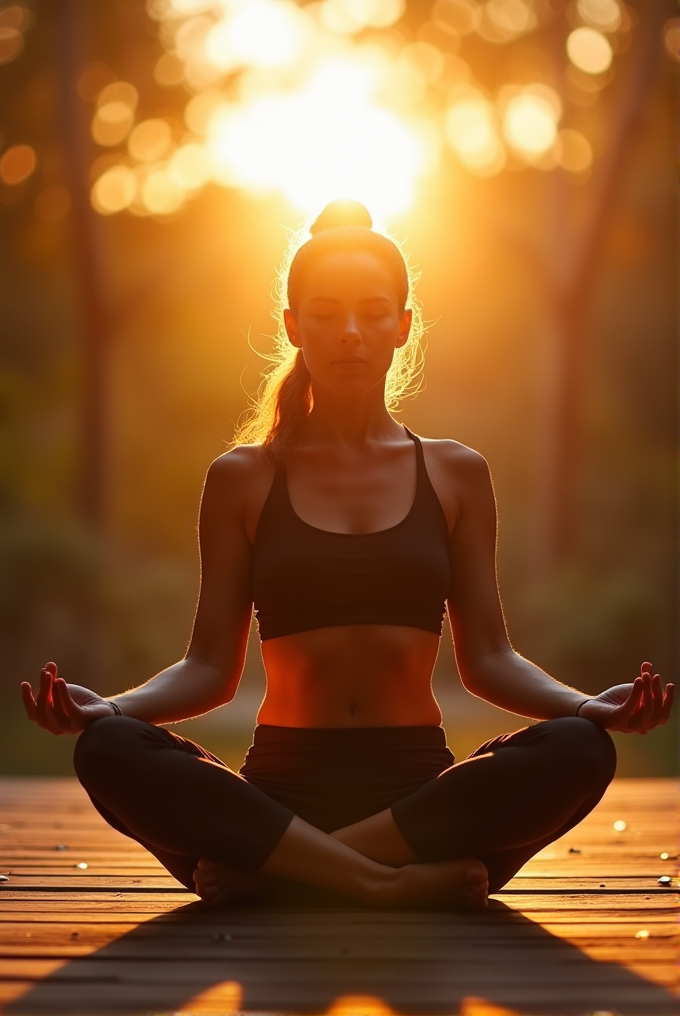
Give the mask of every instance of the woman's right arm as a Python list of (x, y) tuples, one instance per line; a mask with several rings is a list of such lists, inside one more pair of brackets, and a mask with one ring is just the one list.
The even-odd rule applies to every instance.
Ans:
[(252, 606), (250, 587), (251, 547), (245, 528), (246, 507), (254, 470), (254, 448), (237, 448), (213, 461), (206, 476), (199, 515), (200, 589), (190, 644), (185, 657), (137, 687), (106, 700), (87, 689), (68, 684), (58, 676), (55, 663), (43, 668), (38, 692), (35, 697), (28, 681), (21, 685), (28, 717), (54, 734), (77, 733), (98, 717), (113, 714), (112, 700), (127, 715), (158, 724), (176, 721), (207, 712), (233, 698), (241, 676), (247, 644)]

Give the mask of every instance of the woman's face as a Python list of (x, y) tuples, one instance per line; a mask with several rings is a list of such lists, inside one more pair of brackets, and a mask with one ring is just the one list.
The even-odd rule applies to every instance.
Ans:
[(395, 349), (407, 342), (411, 321), (411, 311), (400, 312), (396, 283), (386, 266), (373, 253), (362, 251), (328, 253), (308, 268), (301, 290), (296, 315), (289, 310), (284, 311), (286, 330), (293, 345), (302, 349), (306, 364), (314, 380), (335, 394), (356, 396), (369, 392), (382, 382), (392, 362)]

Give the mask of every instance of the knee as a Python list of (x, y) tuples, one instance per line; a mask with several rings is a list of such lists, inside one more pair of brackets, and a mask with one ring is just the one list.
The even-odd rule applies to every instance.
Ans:
[(86, 785), (96, 778), (97, 774), (106, 771), (110, 773), (113, 766), (120, 766), (122, 755), (132, 736), (137, 732), (141, 722), (133, 718), (113, 715), (99, 718), (88, 725), (79, 736), (74, 748), (73, 761), (75, 771), (81, 783)]
[(614, 743), (608, 731), (584, 717), (561, 717), (545, 723), (550, 729), (549, 743), (562, 763), (574, 774), (580, 774), (589, 784), (606, 787), (615, 776), (617, 757)]

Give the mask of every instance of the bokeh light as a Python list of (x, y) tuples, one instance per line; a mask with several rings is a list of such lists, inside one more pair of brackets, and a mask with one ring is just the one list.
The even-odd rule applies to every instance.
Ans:
[(534, 29), (537, 24), (537, 18), (532, 6), (524, 0), (489, 0), (480, 7), (480, 15), (477, 30), (479, 34), (489, 42), (498, 43), (505, 43)]
[(569, 34), (566, 45), (568, 57), (577, 68), (585, 73), (594, 75), (603, 73), (610, 67), (613, 59), (613, 50), (607, 38), (599, 32), (589, 27), (582, 27), (576, 29)]
[(664, 28), (664, 43), (667, 51), (675, 60), (680, 60), (680, 18), (675, 18), (668, 21)]
[(622, 23), (622, 9), (617, 0), (577, 0), (577, 10), (580, 17), (587, 25), (605, 32), (613, 32), (619, 29)]
[(185, 192), (169, 169), (168, 164), (159, 164), (151, 169), (143, 183), (141, 190), (141, 199), (146, 208), (151, 214), (160, 215), (167, 215), (177, 211), (184, 202)]
[(79, 97), (85, 101), (94, 101), (106, 86), (112, 83), (116, 77), (110, 67), (102, 61), (92, 61), (81, 67), (76, 86)]
[(367, 28), (386, 28), (394, 24), (403, 16), (406, 6), (405, 0), (323, 0), (318, 6), (318, 12), (321, 23), (331, 31), (349, 35), (355, 34)]
[(32, 24), (34, 14), (26, 8), (17, 4), (13, 4), (0, 9), (0, 64), (8, 63), (15, 59), (23, 50), (24, 42), (23, 32)]
[(172, 134), (170, 126), (164, 119), (154, 118), (139, 123), (132, 131), (128, 140), (128, 150), (130, 155), (139, 161), (152, 162), (159, 160), (167, 154), (172, 145)]
[(574, 174), (585, 174), (590, 170), (593, 160), (593, 153), (591, 145), (584, 135), (573, 129), (566, 128), (559, 131), (556, 146), (556, 159), (558, 164), (567, 171)]
[(447, 140), (463, 165), (480, 175), (493, 175), (501, 171), (505, 163), (505, 151), (498, 133), (496, 112), (494, 106), (482, 93), (471, 91), (457, 100), (448, 110), (445, 127)]
[(135, 86), (129, 82), (123, 81), (114, 81), (104, 87), (97, 97), (97, 102), (100, 107), (109, 103), (118, 102), (127, 106), (134, 111), (138, 104), (139, 98), (139, 94)]
[(122, 165), (112, 167), (103, 173), (95, 183), (91, 191), (91, 199), (93, 207), (102, 214), (109, 215), (123, 210), (131, 205), (135, 197), (136, 191), (136, 184), (135, 175), (129, 167)]
[(17, 144), (7, 149), (0, 159), (0, 179), (4, 183), (11, 186), (18, 185), (30, 177), (37, 167), (37, 158), (35, 150), (28, 144)]
[(168, 170), (173, 179), (184, 190), (196, 190), (205, 185), (211, 177), (212, 169), (212, 164), (208, 153), (204, 146), (194, 142), (190, 142), (176, 149), (170, 160)]
[(158, 60), (154, 68), (153, 77), (160, 86), (169, 87), (180, 85), (183, 80), (183, 64), (180, 58), (174, 53), (167, 52), (163, 54)]
[(469, 0), (436, 0), (432, 9), (432, 20), (436, 23), (440, 23), (448, 29), (463, 35), (467, 35), (475, 31), (480, 22), (480, 8)]
[(98, 107), (91, 125), (92, 138), (101, 146), (115, 146), (122, 142), (127, 136), (131, 129), (134, 122), (135, 109), (138, 103), (138, 93), (136, 88), (128, 82), (121, 81), (109, 84), (100, 92), (97, 101)]
[(23, 47), (23, 36), (21, 32), (16, 29), (9, 26), (0, 25), (0, 64), (8, 63), (18, 56)]
[(502, 124), (503, 137), (513, 149), (530, 161), (539, 157), (552, 148), (557, 136), (557, 125), (561, 112), (561, 105), (558, 95), (553, 92), (551, 97), (545, 88), (539, 91), (532, 89), (527, 89), (509, 98), (505, 105)]
[[(560, 98), (546, 85), (501, 86), (497, 104), (477, 84), (471, 64), (459, 53), (466, 37), (476, 35), (486, 42), (502, 45), (533, 31), (549, 17), (548, 9), (530, 0), (436, 0), (408, 39), (398, 23), (406, 12), (406, 0), (317, 0), (303, 5), (291, 0), (147, 0), (147, 12), (156, 22), (164, 51), (152, 72), (161, 87), (185, 86), (191, 94), (182, 111), (188, 134), (161, 115), (136, 123), (137, 94), (131, 83), (107, 80), (112, 71), (101, 63), (84, 67), (79, 86), (82, 95), (98, 101), (91, 132), (99, 145), (113, 149), (126, 142), (136, 196), (122, 205), (135, 215), (169, 214), (210, 181), (258, 195), (280, 192), (298, 209), (307, 213), (337, 194), (368, 201), (382, 217), (407, 211), (419, 182), (438, 164), (442, 147), (448, 146), (467, 170), (478, 175), (494, 175), (506, 166), (506, 148), (513, 153), (512, 167), (567, 168), (588, 162), (583, 145), (559, 142)], [(631, 20), (618, 0), (572, 0), (569, 16), (574, 27), (567, 40), (569, 86), (578, 105), (595, 103), (613, 59), (613, 49), (604, 32), (628, 30)], [(109, 179), (115, 197), (98, 202), (108, 210), (128, 195), (125, 173)], [(104, 169), (96, 181), (125, 161), (122, 157)], [(433, 96), (444, 114), (433, 118)], [(547, 74), (529, 61), (538, 78)]]

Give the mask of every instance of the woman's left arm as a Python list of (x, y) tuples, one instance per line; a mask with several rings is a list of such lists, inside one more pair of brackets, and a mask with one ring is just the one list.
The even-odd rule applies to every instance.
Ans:
[(538, 719), (575, 715), (579, 706), (579, 714), (608, 729), (630, 732), (644, 733), (669, 719), (675, 686), (669, 683), (663, 691), (659, 675), (652, 675), (651, 663), (642, 664), (641, 673), (633, 682), (614, 686), (593, 698), (557, 681), (536, 665), (514, 651), (508, 638), (498, 589), (496, 564), (497, 513), (492, 483), (486, 459), (472, 450), (459, 445), (448, 454), (447, 471), (455, 488), (457, 519), (448, 545), (452, 572), (448, 604), (457, 663), (463, 686), (473, 694), (511, 712)]

